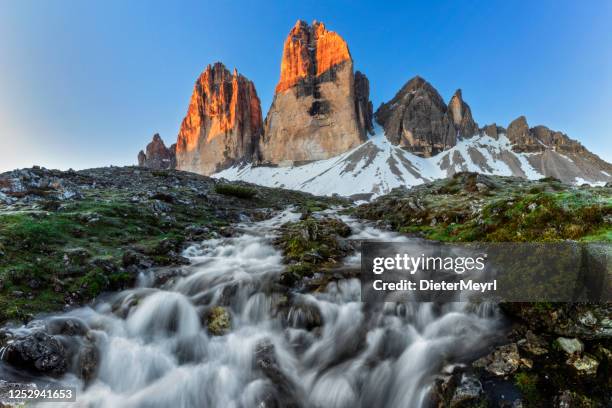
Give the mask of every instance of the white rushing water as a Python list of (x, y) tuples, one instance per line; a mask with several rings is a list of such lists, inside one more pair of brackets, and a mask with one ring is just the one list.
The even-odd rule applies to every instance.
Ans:
[[(394, 304), (390, 303), (366, 307), (360, 300), (360, 281), (352, 279), (331, 283), (320, 293), (286, 294), (274, 283), (274, 279), (283, 269), (281, 253), (270, 244), (275, 229), (286, 221), (298, 219), (299, 214), (285, 212), (271, 220), (240, 225), (241, 234), (235, 237), (208, 240), (184, 251), (191, 261), (178, 277), (159, 288), (146, 287), (151, 280), (143, 276), (142, 287), (122, 292), (94, 308), (81, 308), (62, 316), (78, 319), (89, 328), (99, 351), (99, 366), (96, 376), (86, 386), (74, 375), (64, 375), (61, 382), (78, 386), (78, 406), (108, 408), (137, 407), (330, 407), (422, 407), (434, 378), (445, 366), (460, 363), (487, 345), (499, 326), (499, 319), (494, 309), (458, 303), (439, 304), (427, 303)], [(232, 329), (223, 336), (209, 336), (202, 317), (215, 305), (226, 306), (231, 313)], [(399, 241), (408, 239), (346, 218), (354, 233), (351, 239)], [(348, 265), (358, 267), (359, 255), (346, 259)], [(43, 406), (63, 406), (46, 402)]]

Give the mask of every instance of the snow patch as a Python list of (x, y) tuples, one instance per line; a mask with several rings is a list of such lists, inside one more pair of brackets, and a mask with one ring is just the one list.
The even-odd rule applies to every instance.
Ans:
[(585, 184), (587, 184), (594, 187), (602, 187), (606, 185), (606, 181), (589, 181), (584, 179), (580, 177), (576, 177), (574, 183), (579, 186)]
[[(486, 135), (477, 135), (471, 138), (461, 140), (453, 147), (433, 157), (423, 158), (389, 142), (380, 126), (375, 125), (375, 134), (369, 140), (347, 152), (331, 158), (297, 166), (278, 167), (245, 165), (236, 166), (217, 173), (212, 177), (233, 180), (240, 180), (272, 187), (279, 187), (297, 190), (319, 195), (327, 195), (338, 194), (343, 196), (368, 195), (372, 198), (388, 193), (391, 189), (402, 186), (410, 187), (445, 177), (460, 171), (470, 171), (490, 175), (515, 176), (525, 176), (532, 181), (545, 177), (531, 165), (528, 158), (536, 153), (517, 153), (512, 150), (513, 145), (504, 133), (496, 139)], [(576, 177), (576, 184), (587, 183), (594, 185), (602, 185), (606, 182), (589, 182)], [(607, 177), (611, 176), (602, 171)]]

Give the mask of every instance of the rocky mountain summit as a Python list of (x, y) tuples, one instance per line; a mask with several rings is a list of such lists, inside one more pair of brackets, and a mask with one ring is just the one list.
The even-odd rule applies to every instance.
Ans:
[(177, 141), (176, 154), (177, 169), (208, 175), (228, 167), (243, 160), (251, 160), (262, 132), (262, 118), (260, 102), (253, 83), (235, 70), (231, 73), (221, 62), (209, 65), (197, 79), (186, 116), (181, 125)]
[(469, 105), (463, 100), (461, 89), (458, 89), (451, 99), (448, 105), (448, 112), (451, 118), (456, 131), (459, 138), (467, 138), (477, 134), (479, 130), (477, 124), (474, 120)]
[(375, 196), (387, 193), (394, 187), (416, 185), (464, 171), (493, 175), (515, 176), (530, 179), (553, 177), (567, 183), (580, 184), (586, 183), (602, 185), (612, 181), (612, 166), (563, 133), (541, 125), (531, 128), (523, 115), (504, 128), (494, 123), (480, 128), (460, 88), (446, 102), (434, 86), (420, 76), (410, 79), (391, 100), (380, 105), (375, 114), (369, 97), (371, 84), (365, 74), (356, 70), (347, 43), (339, 34), (327, 29), (323, 23), (298, 21), (284, 42), (280, 77), (271, 106), (264, 121), (254, 84), (235, 70), (232, 74), (219, 62), (208, 66), (197, 80), (186, 117), (182, 123), (176, 144), (167, 148), (158, 136), (138, 156), (139, 165), (156, 169), (170, 168), (252, 182), (264, 185), (301, 189), (318, 194), (368, 195)]
[(160, 136), (157, 132), (153, 137), (152, 141), (146, 146), (146, 153), (141, 150), (138, 155), (138, 165), (142, 167), (147, 167), (153, 169), (171, 169), (176, 168), (176, 144), (172, 144), (168, 149)]
[(530, 128), (525, 117), (521, 116), (510, 123), (507, 130), (496, 127), (496, 134), (505, 133), (512, 146), (513, 153), (523, 154), (536, 171), (544, 175), (552, 177), (571, 183), (578, 180), (591, 181), (611, 181), (612, 165), (591, 152), (580, 143), (561, 132), (552, 130), (545, 126), (540, 125)]
[(285, 41), (281, 66), (281, 74), (272, 105), (266, 118), (264, 135), (261, 141), (259, 150), (261, 163), (277, 163), (325, 159), (342, 153), (364, 142), (368, 131), (372, 129), (371, 122), (372, 110), (369, 98), (369, 82), (363, 73), (353, 73), (353, 62), (346, 42), (337, 33), (327, 30), (324, 24), (316, 21), (311, 25), (298, 20)]
[[(453, 109), (450, 110), (436, 89), (421, 77), (417, 76), (408, 81), (396, 95), (388, 102), (381, 105), (376, 113), (376, 120), (384, 128), (386, 136), (392, 144), (401, 146), (421, 157), (430, 157), (455, 145), (459, 129), (470, 130), (475, 127), (475, 123), (467, 123), (471, 116), (469, 108), (461, 98), (460, 91), (452, 98)], [(464, 110), (466, 123), (462, 122)]]

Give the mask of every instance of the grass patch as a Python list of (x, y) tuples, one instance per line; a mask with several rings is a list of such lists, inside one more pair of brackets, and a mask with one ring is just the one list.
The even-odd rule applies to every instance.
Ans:
[(538, 378), (537, 374), (523, 372), (517, 373), (514, 377), (515, 384), (520, 391), (528, 407), (540, 407), (542, 402), (542, 397), (538, 389)]
[(488, 242), (551, 242), (563, 240), (612, 241), (612, 229), (609, 222), (612, 217), (612, 189), (599, 187), (577, 188), (565, 185), (553, 179), (546, 179), (536, 182), (508, 178), (461, 174), (451, 179), (441, 180), (407, 190), (394, 192), (356, 209), (355, 214), (362, 218), (387, 221), (395, 230), (407, 233), (417, 233), (428, 239), (453, 242), (483, 241)]
[(258, 193), (254, 188), (243, 186), (231, 184), (216, 184), (214, 188), (216, 193), (228, 196), (231, 196), (243, 199), (250, 199), (254, 197)]
[(170, 239), (178, 241), (179, 246), (184, 238), (186, 226), (194, 223), (213, 226), (217, 221), (206, 207), (181, 204), (173, 205), (171, 209), (173, 218), (169, 221), (155, 213), (151, 202), (132, 203), (124, 192), (104, 190), (102, 194), (88, 196), (78, 201), (68, 201), (54, 211), (40, 211), (0, 212), (0, 322), (13, 319), (24, 320), (33, 314), (57, 310), (67, 303), (66, 296), (82, 301), (91, 300), (103, 291), (120, 289), (132, 284), (136, 276), (122, 268), (122, 256), (127, 247), (136, 247), (156, 263), (161, 265), (173, 262), (162, 246)]

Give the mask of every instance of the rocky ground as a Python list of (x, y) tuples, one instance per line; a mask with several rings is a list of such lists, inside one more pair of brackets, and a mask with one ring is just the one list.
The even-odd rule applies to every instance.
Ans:
[(133, 167), (115, 167), (65, 172), (34, 167), (0, 174), (0, 324), (9, 320), (27, 321), (36, 313), (56, 311), (92, 300), (104, 291), (117, 290), (133, 284), (140, 271), (153, 267), (172, 267), (186, 262), (179, 254), (187, 242), (233, 234), (233, 223), (250, 219), (256, 220), (270, 217), (276, 211), (292, 205), (305, 212), (310, 208), (320, 209), (345, 202), (339, 199), (321, 198), (297, 192), (235, 183), (226, 183), (203, 176), (172, 170), (155, 170)]
[[(459, 368), (440, 377), (434, 390), (434, 404), (441, 407), (475, 407), (496, 406), (501, 393), (520, 395), (522, 407), (603, 407), (612, 405), (612, 379), (610, 368), (612, 361), (612, 307), (611, 303), (595, 304), (540, 303), (501, 303), (502, 310), (513, 325), (507, 344), (501, 345), (469, 366)], [(477, 241), (500, 242), (552, 242), (566, 240), (612, 242), (612, 187), (570, 187), (554, 179), (544, 179), (534, 182), (513, 178), (479, 175), (472, 173), (460, 173), (451, 178), (430, 183), (407, 190), (401, 189), (355, 209), (354, 216), (371, 220), (386, 228), (435, 240), (462, 242)]]
[(512, 177), (486, 176), (473, 173), (459, 173), (452, 177), (414, 187), (410, 190), (398, 189), (368, 204), (362, 205), (355, 210), (355, 216), (376, 221), (381, 225), (401, 232), (418, 234), (428, 239), (458, 242), (480, 241), (491, 242), (552, 242), (560, 240), (603, 241), (612, 241), (612, 187), (591, 187), (587, 185), (577, 188), (569, 186), (551, 178), (532, 181)]
[[(0, 324), (12, 320), (29, 321), (34, 314), (55, 311), (87, 302), (104, 292), (132, 286), (140, 271), (153, 267), (172, 269), (184, 262), (180, 250), (191, 241), (234, 234), (233, 224), (245, 220), (265, 219), (292, 204), (303, 214), (300, 220), (283, 225), (274, 243), (283, 253), (287, 268), (277, 282), (287, 289), (287, 299), (279, 301), (279, 313), (301, 306), (304, 327), (319, 328), (322, 319), (316, 310), (291, 303), (291, 292), (320, 290), (330, 280), (354, 275), (355, 271), (342, 269), (342, 259), (353, 252), (356, 244), (347, 239), (352, 229), (332, 213), (321, 211), (336, 206), (345, 213), (374, 222), (381, 227), (442, 241), (612, 241), (612, 192), (610, 187), (570, 187), (552, 179), (531, 182), (515, 178), (491, 177), (465, 173), (407, 190), (397, 190), (370, 203), (355, 207), (340, 198), (323, 198), (297, 192), (221, 181), (180, 171), (115, 167), (63, 172), (35, 168), (0, 174)], [(610, 304), (503, 303), (502, 310), (512, 324), (508, 339), (469, 365), (457, 367), (438, 376), (432, 395), (432, 404), (441, 407), (474, 407), (499, 406), (500, 394), (516, 394), (518, 407), (604, 407), (612, 403), (612, 308)], [(13, 344), (11, 358), (21, 365), (27, 363), (33, 347), (54, 354), (52, 336)], [(210, 311), (207, 324), (210, 334), (224, 334), (232, 324), (227, 313), (222, 307)], [(87, 379), (94, 353), (84, 353), (81, 376)], [(53, 330), (78, 334), (79, 329), (67, 323)], [(57, 364), (47, 364), (36, 371), (63, 369)]]

